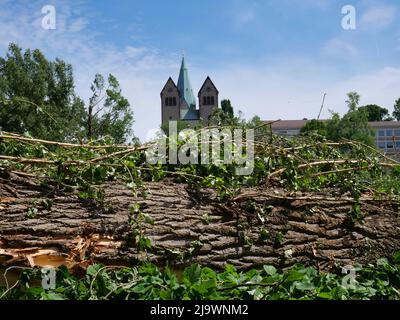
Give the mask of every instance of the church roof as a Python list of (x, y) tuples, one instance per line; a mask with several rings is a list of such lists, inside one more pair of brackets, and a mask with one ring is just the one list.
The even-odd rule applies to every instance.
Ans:
[(170, 76), (163, 88), (161, 92), (161, 97), (163, 93), (166, 89), (166, 88), (169, 84), (170, 82), (179, 92), (179, 90), (175, 83), (171, 77)]
[(181, 95), (181, 98), (185, 100), (189, 108), (195, 108), (196, 106), (196, 101), (192, 88), (189, 77), (188, 70), (186, 66), (184, 57), (183, 57), (179, 76), (178, 83), (177, 85)]
[(198, 96), (200, 96), (200, 94), (204, 88), (207, 82), (209, 81), (210, 83), (215, 89), (218, 95), (219, 93), (219, 92), (215, 85), (214, 84), (209, 76), (207, 76), (207, 77), (203, 84), (198, 93)]
[(200, 117), (199, 110), (191, 109), (181, 109), (180, 111), (180, 115), (182, 120), (198, 120)]

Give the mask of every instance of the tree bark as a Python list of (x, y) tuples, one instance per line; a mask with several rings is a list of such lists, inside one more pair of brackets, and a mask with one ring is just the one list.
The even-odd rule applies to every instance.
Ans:
[(88, 113), (87, 126), (87, 137), (88, 141), (90, 141), (92, 137), (93, 132), (92, 134), (93, 128), (92, 130), (93, 118), (93, 107), (92, 103), (89, 103)]
[[(105, 201), (100, 205), (81, 200), (74, 193), (54, 192), (53, 187), (46, 187), (35, 179), (10, 173), (0, 176), (0, 265), (4, 267), (15, 265), (25, 266), (66, 265), (71, 268), (84, 267), (91, 263), (98, 262), (110, 265), (132, 265), (140, 261), (149, 260), (160, 266), (169, 264), (179, 268), (195, 262), (220, 269), (229, 263), (241, 269), (256, 268), (269, 264), (283, 268), (299, 263), (316, 266), (327, 271), (337, 263), (342, 265), (373, 262), (378, 258), (391, 255), (400, 248), (400, 222), (398, 212), (399, 202), (388, 199), (375, 200), (364, 194), (359, 202), (363, 216), (361, 222), (352, 222), (350, 214), (356, 204), (352, 198), (313, 193), (289, 193), (282, 190), (260, 188), (242, 190), (238, 196), (228, 203), (220, 203), (212, 190), (193, 190), (188, 185), (175, 183), (170, 180), (145, 184), (144, 189), (135, 196), (132, 190), (117, 182), (110, 182), (103, 186), (106, 193)], [(130, 209), (135, 203), (154, 220), (154, 224), (143, 224), (144, 235), (152, 240), (152, 248), (141, 252), (130, 238), (132, 227), (129, 223)], [(36, 208), (36, 213), (29, 218), (29, 208)], [(43, 199), (51, 199), (52, 203), (50, 207)]]

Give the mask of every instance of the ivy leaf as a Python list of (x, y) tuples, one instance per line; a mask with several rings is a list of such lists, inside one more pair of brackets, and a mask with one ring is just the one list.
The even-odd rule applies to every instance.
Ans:
[(189, 287), (193, 285), (195, 283), (199, 281), (201, 273), (201, 269), (200, 265), (196, 264), (194, 264), (184, 270), (183, 279), (186, 286)]
[(271, 276), (276, 274), (277, 272), (276, 268), (274, 266), (268, 265), (264, 265), (263, 268), (266, 273)]
[(98, 273), (101, 268), (103, 268), (103, 266), (99, 264), (92, 264), (94, 265), (90, 265), (87, 269), (86, 273), (88, 274), (86, 275), (94, 276)]
[(64, 297), (59, 294), (52, 292), (47, 292), (43, 291), (41, 294), (41, 299), (44, 300), (64, 300)]

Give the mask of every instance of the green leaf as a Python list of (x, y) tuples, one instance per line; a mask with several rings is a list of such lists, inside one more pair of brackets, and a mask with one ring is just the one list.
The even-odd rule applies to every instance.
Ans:
[(311, 283), (299, 282), (295, 284), (295, 286), (298, 290), (305, 291), (314, 290), (315, 288), (315, 286)]
[(105, 179), (107, 175), (107, 171), (106, 167), (98, 166), (96, 166), (96, 167), (93, 174), (94, 182), (96, 183), (100, 183), (104, 182)]
[(151, 284), (147, 283), (142, 283), (138, 285), (133, 288), (132, 291), (133, 292), (140, 294), (143, 294), (149, 291), (150, 289), (151, 291)]
[(266, 273), (271, 276), (276, 274), (277, 271), (275, 267), (270, 265), (264, 265), (263, 268)]
[(397, 264), (400, 264), (400, 251), (398, 251), (394, 254), (393, 258), (393, 262)]
[(187, 287), (191, 286), (200, 280), (201, 270), (201, 268), (199, 264), (194, 264), (185, 269), (183, 275), (184, 282)]
[(139, 238), (138, 245), (139, 249), (142, 250), (151, 249), (152, 247), (151, 239), (147, 237), (143, 236), (140, 236)]
[(103, 265), (97, 264), (92, 264), (94, 265), (90, 265), (87, 269), (86, 273), (88, 274), (86, 275), (94, 276), (98, 273), (101, 268), (103, 268)]
[(291, 270), (288, 275), (285, 281), (287, 283), (288, 283), (301, 280), (304, 278), (304, 274), (300, 272), (297, 270)]
[(320, 292), (318, 295), (319, 298), (326, 299), (330, 300), (333, 299), (332, 294), (329, 292)]
[(64, 297), (62, 295), (52, 292), (47, 292), (43, 291), (41, 294), (41, 299), (44, 300), (64, 300)]
[(154, 220), (149, 214), (145, 213), (143, 215), (146, 223), (153, 225), (154, 225)]

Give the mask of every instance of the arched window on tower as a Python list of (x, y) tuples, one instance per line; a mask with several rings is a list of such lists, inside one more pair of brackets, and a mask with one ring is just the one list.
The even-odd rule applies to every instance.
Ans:
[(177, 102), (176, 97), (166, 97), (165, 100), (165, 105), (168, 106), (176, 106), (177, 104)]
[(213, 106), (215, 104), (215, 100), (214, 96), (204, 96), (203, 99), (203, 105), (208, 106)]

